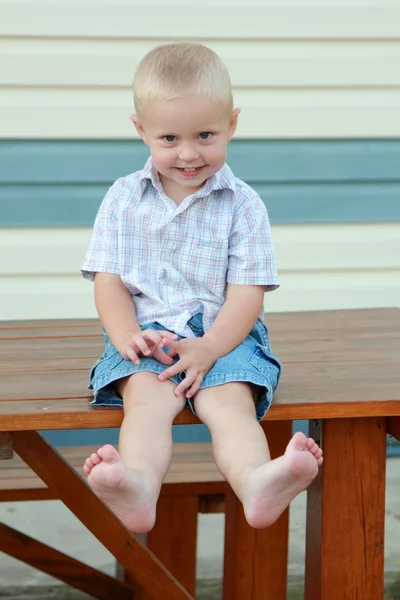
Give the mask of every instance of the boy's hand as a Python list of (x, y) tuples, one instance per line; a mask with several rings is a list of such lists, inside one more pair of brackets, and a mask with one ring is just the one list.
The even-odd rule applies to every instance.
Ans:
[(174, 392), (177, 397), (186, 391), (186, 397), (190, 398), (197, 392), (204, 377), (214, 364), (218, 358), (215, 354), (215, 347), (204, 337), (202, 338), (188, 338), (178, 341), (162, 340), (165, 345), (168, 341), (168, 344), (179, 356), (180, 360), (160, 374), (158, 378), (161, 382), (184, 371), (186, 372), (185, 379), (177, 386)]
[(178, 336), (168, 331), (162, 330), (157, 330), (148, 329), (138, 332), (127, 332), (118, 349), (121, 355), (124, 359), (129, 360), (136, 364), (140, 364), (139, 354), (149, 357), (153, 357), (163, 364), (168, 365), (173, 365), (173, 357), (176, 356), (176, 351), (171, 348), (168, 352), (164, 352), (162, 348), (177, 340)]

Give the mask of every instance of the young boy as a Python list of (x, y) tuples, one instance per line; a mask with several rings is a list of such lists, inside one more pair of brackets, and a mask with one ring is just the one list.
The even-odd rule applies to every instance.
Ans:
[(251, 526), (264, 529), (275, 521), (296, 495), (310, 485), (322, 461), (322, 451), (313, 440), (297, 432), (281, 458), (271, 461), (263, 430), (258, 423), (268, 410), (280, 376), (281, 364), (271, 352), (267, 329), (263, 323), (263, 293), (279, 287), (267, 212), (261, 199), (248, 185), (236, 178), (225, 163), (227, 146), (236, 129), (239, 109), (233, 110), (231, 84), (226, 67), (215, 53), (200, 44), (173, 44), (156, 47), (141, 61), (134, 78), (135, 115), (131, 119), (151, 155), (143, 170), (116, 181), (104, 199), (97, 216), (91, 241), (82, 269), (84, 277), (94, 280), (95, 302), (105, 333), (105, 353), (92, 369), (90, 387), (94, 388), (95, 405), (121, 405), (125, 408), (118, 452), (108, 444), (87, 458), (84, 469), (93, 491), (110, 507), (131, 532), (147, 532), (154, 526), (158, 494), (172, 458), (172, 421), (187, 404), (211, 430), (215, 462), (243, 504), (246, 517)]

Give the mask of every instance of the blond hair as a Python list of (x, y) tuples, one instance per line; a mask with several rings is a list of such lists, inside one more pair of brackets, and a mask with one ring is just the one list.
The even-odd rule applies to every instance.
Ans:
[(144, 56), (135, 73), (133, 86), (135, 107), (138, 112), (152, 99), (158, 99), (166, 101), (176, 98), (189, 95), (202, 95), (220, 100), (232, 109), (233, 105), (230, 76), (226, 66), (217, 54), (209, 48), (199, 43), (172, 43), (158, 46)]

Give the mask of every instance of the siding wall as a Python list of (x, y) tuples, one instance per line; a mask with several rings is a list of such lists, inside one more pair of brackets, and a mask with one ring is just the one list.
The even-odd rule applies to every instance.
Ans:
[[(281, 281), (281, 289), (266, 295), (265, 307), (269, 311), (308, 310), (314, 309), (371, 307), (400, 305), (400, 224), (361, 225), (336, 225), (292, 226), (278, 225), (274, 227), (274, 238), (277, 250)], [(0, 237), (0, 319), (91, 317), (95, 316), (92, 285), (80, 277), (78, 272), (89, 238), (90, 230), (86, 228), (37, 229), (4, 229)]]
[(136, 65), (145, 52), (160, 42), (189, 39), (202, 41), (219, 52), (231, 70), (236, 104), (243, 108), (237, 136), (244, 138), (334, 138), (391, 137), (400, 136), (400, 1), (372, 0), (309, 2), (305, 0), (253, 0), (249, 3), (239, 0), (176, 0), (166, 3), (155, 0), (126, 0), (98, 2), (94, 0), (0, 0), (0, 51), (5, 58), (0, 63), (1, 94), (0, 98), (1, 136), (11, 138), (95, 138), (131, 138), (135, 133), (128, 117), (132, 109), (131, 78)]
[(396, 138), (400, 138), (400, 0), (332, 0), (322, 3), (299, 0), (251, 0), (201, 0), (172, 0), (167, 6), (155, 0), (120, 1), (70, 0), (0, 0), (0, 82), (0, 241), (0, 318), (89, 316), (94, 314), (90, 286), (77, 275), (96, 208), (112, 179), (140, 167), (145, 150), (129, 140), (136, 135), (128, 117), (132, 110), (131, 77), (141, 55), (160, 42), (187, 39), (203, 41), (221, 54), (232, 74), (236, 104), (243, 108), (236, 143), (230, 154), (235, 172), (257, 188), (270, 210), (283, 288), (266, 299), (270, 311), (399, 304), (400, 145)]

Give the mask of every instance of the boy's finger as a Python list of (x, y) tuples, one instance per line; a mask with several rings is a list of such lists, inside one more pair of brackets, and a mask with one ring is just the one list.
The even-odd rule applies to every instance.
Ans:
[(185, 378), (175, 389), (174, 394), (177, 396), (184, 393), (195, 381), (197, 377), (196, 372), (192, 372), (188, 371)]
[(180, 360), (172, 366), (167, 369), (157, 377), (161, 381), (168, 379), (173, 376), (176, 375), (185, 370), (185, 367), (182, 360)]
[(176, 357), (177, 355), (177, 354), (176, 350), (175, 350), (171, 348), (172, 349), (170, 349), (166, 352), (167, 356), (171, 357), (172, 358)]
[(140, 364), (140, 362), (139, 358), (133, 349), (134, 348), (129, 348), (126, 353), (128, 357), (132, 362), (136, 364)]
[(186, 397), (189, 398), (193, 397), (197, 392), (200, 388), (201, 383), (203, 379), (204, 378), (200, 375), (198, 375), (196, 379), (190, 388), (186, 393)]
[(152, 353), (151, 352), (145, 340), (142, 335), (135, 335), (133, 339), (133, 340), (135, 344), (138, 348), (140, 352), (141, 352), (145, 355), (149, 355)]
[(178, 335), (173, 333), (166, 330), (158, 330), (158, 332), (162, 338), (166, 338), (168, 342), (177, 340), (179, 336)]
[(160, 348), (158, 346), (153, 352), (153, 357), (164, 365), (169, 366), (173, 364), (173, 358), (171, 357)]
[(168, 339), (164, 337), (162, 341), (162, 342), (164, 346), (168, 346), (176, 350), (178, 350), (181, 344), (181, 342), (177, 340)]
[(162, 344), (162, 337), (157, 331), (153, 330), (146, 330), (143, 334), (144, 338), (150, 340), (156, 344), (156, 345), (161, 346)]

